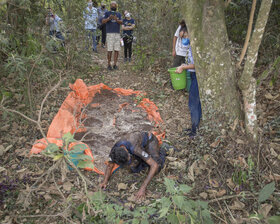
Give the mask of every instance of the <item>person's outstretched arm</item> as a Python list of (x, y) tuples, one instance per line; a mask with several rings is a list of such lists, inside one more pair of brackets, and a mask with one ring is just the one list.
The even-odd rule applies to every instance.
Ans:
[(145, 198), (146, 189), (148, 185), (157, 172), (159, 168), (159, 165), (151, 158), (149, 158), (149, 159), (145, 161), (150, 167), (148, 175), (142, 184), (139, 190), (136, 195), (136, 199), (140, 199), (141, 200)]
[(100, 184), (101, 189), (106, 189), (107, 186), (110, 178), (112, 174), (113, 166), (114, 168), (114, 163), (110, 162), (107, 164), (107, 165), (105, 173), (103, 182)]
[(182, 66), (177, 67), (176, 72), (177, 73), (182, 73), (183, 70), (191, 69), (195, 69), (195, 68), (194, 64), (188, 64), (190, 65), (184, 64), (180, 65)]

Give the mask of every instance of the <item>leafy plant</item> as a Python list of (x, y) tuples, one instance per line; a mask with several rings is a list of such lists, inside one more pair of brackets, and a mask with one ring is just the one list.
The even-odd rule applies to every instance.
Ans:
[[(207, 202), (190, 200), (184, 195), (189, 193), (192, 188), (184, 184), (179, 184), (172, 180), (165, 178), (166, 195), (150, 204), (151, 205), (135, 207), (136, 209), (124, 207), (112, 202), (102, 191), (96, 192), (90, 197), (92, 206), (95, 215), (92, 217), (88, 216), (86, 224), (91, 222), (98, 223), (118, 223), (123, 222), (135, 224), (162, 223), (170, 223), (175, 224), (186, 223), (197, 224), (202, 223), (209, 224), (213, 223), (210, 213), (208, 210)], [(83, 213), (84, 210), (87, 210), (86, 204), (82, 203), (78, 208), (79, 213)]]
[(264, 188), (260, 191), (258, 199), (259, 203), (266, 201), (275, 190), (275, 182), (272, 182), (264, 186)]
[(65, 134), (64, 134), (62, 138), (63, 142), (62, 148), (53, 143), (48, 144), (46, 148), (43, 152), (43, 154), (47, 156), (52, 158), (55, 162), (61, 159), (65, 159), (68, 163), (72, 163), (78, 167), (80, 168), (84, 168), (88, 167), (93, 169), (94, 167), (92, 160), (93, 159), (89, 156), (84, 154), (84, 152), (87, 148), (87, 146), (83, 144), (69, 144), (77, 141), (73, 138), (73, 135), (69, 132)]

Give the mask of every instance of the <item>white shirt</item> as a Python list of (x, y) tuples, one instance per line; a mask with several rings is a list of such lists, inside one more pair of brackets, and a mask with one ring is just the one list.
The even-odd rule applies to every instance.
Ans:
[[(193, 57), (191, 47), (190, 45), (187, 46), (188, 48), (187, 52), (188, 50), (186, 57), (186, 63), (187, 65), (192, 64), (194, 64), (194, 60)], [(195, 72), (195, 69), (188, 69), (189, 72)]]
[(176, 55), (177, 55), (181, 56), (186, 57), (187, 53), (188, 46), (184, 46), (182, 43), (182, 40), (180, 36), (179, 37), (180, 28), (181, 30), (181, 26), (180, 24), (176, 31), (174, 35), (175, 36), (177, 37), (175, 48)]
[(97, 9), (94, 7), (91, 8), (87, 7), (83, 14), (83, 15), (85, 22), (85, 29), (97, 29), (97, 20), (98, 16)]

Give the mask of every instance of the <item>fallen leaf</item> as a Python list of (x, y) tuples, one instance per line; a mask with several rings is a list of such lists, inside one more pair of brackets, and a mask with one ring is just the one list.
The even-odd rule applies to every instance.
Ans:
[(169, 168), (176, 169), (185, 169), (186, 167), (185, 161), (172, 161), (174, 162), (170, 162), (169, 164), (171, 167)]
[(72, 183), (68, 182), (67, 182), (63, 184), (63, 189), (66, 191), (70, 191), (73, 185)]
[(237, 144), (244, 144), (244, 141), (240, 139), (237, 139), (235, 140)]
[(274, 181), (274, 178), (276, 181), (280, 181), (280, 175), (279, 174), (275, 174), (274, 172), (273, 176), (271, 173), (269, 176), (270, 180)]
[(243, 168), (248, 168), (249, 167), (245, 159), (241, 156), (239, 156), (238, 159), (240, 163), (240, 166)]
[(126, 199), (131, 202), (136, 202), (136, 196), (134, 194), (130, 194), (132, 195)]
[(238, 119), (237, 117), (234, 121), (234, 122), (231, 128), (233, 132), (234, 130), (235, 132), (236, 127), (238, 123)]
[(196, 165), (197, 161), (196, 161), (189, 167), (188, 172), (188, 177), (190, 180), (194, 182), (195, 178), (194, 173), (194, 168)]
[(206, 191), (209, 193), (209, 197), (212, 198), (216, 198), (216, 196), (218, 192), (219, 191), (215, 190), (210, 189)]
[(2, 145), (0, 145), (0, 156), (2, 156), (4, 154), (5, 150), (4, 146)]
[(126, 203), (125, 202), (124, 206), (131, 209), (132, 207), (132, 210), (135, 206), (136, 205), (130, 202)]
[(207, 199), (208, 195), (206, 192), (203, 192), (198, 195), (203, 198), (205, 201)]
[(245, 206), (246, 205), (238, 200), (235, 200), (233, 204), (234, 205), (229, 206), (230, 209), (237, 210), (242, 210)]
[(219, 190), (216, 196), (217, 197), (221, 197), (226, 194), (226, 190), (225, 189), (221, 189), (220, 192)]
[(265, 98), (271, 100), (277, 99), (276, 98), (280, 95), (278, 94), (274, 96), (271, 95), (271, 93), (267, 93), (266, 95), (265, 93)]
[(130, 188), (129, 192), (133, 192), (138, 189), (136, 186), (137, 183), (133, 183), (130, 187)]
[(6, 170), (4, 167), (0, 167), (0, 173)]
[(46, 194), (42, 196), (46, 199), (44, 200), (49, 200), (53, 198), (48, 194)]
[(225, 181), (227, 182), (227, 185), (232, 191), (235, 187), (235, 185), (233, 181), (232, 182), (232, 178), (229, 178)]
[(216, 148), (219, 144), (221, 140), (221, 138), (219, 138), (213, 142), (210, 146), (214, 148)]
[(219, 184), (217, 180), (213, 179), (209, 179), (209, 183), (212, 187), (217, 188), (219, 187)]
[(267, 219), (268, 214), (272, 207), (272, 205), (270, 204), (261, 204), (261, 206), (259, 210), (258, 209), (259, 214), (263, 215), (265, 219), (266, 217)]
[(177, 160), (177, 158), (175, 157), (171, 157), (167, 156), (166, 159), (172, 162)]
[(24, 168), (16, 171), (17, 173), (21, 173), (25, 171), (27, 168)]
[(119, 183), (118, 186), (118, 191), (122, 190), (126, 190), (127, 188), (127, 184), (121, 183)]
[(270, 152), (273, 157), (278, 157), (278, 155), (273, 148), (270, 148)]

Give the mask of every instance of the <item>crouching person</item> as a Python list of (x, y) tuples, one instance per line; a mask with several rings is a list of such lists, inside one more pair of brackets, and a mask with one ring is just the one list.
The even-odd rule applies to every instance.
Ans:
[(136, 195), (137, 199), (141, 200), (145, 198), (146, 190), (148, 185), (157, 172), (159, 172), (163, 166), (165, 161), (165, 154), (164, 150), (160, 150), (159, 143), (157, 139), (152, 133), (144, 132), (138, 132), (129, 134), (120, 140), (115, 144), (111, 150), (109, 157), (109, 162), (106, 169), (104, 179), (101, 185), (100, 185), (102, 189), (106, 189), (115, 163), (123, 168), (125, 167), (129, 169), (134, 173), (138, 173), (146, 167), (149, 167), (149, 172)]

